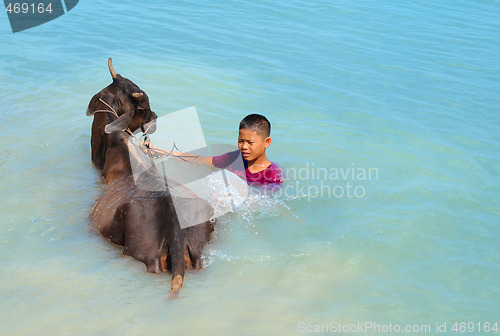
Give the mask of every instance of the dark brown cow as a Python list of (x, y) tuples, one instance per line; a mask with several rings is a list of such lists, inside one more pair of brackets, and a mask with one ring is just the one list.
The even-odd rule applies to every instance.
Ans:
[[(110, 62), (109, 67), (114, 80), (112, 84), (93, 97), (86, 114), (94, 114), (98, 121), (94, 120), (92, 131), (93, 160), (97, 167), (102, 163), (102, 172), (107, 184), (107, 189), (92, 211), (91, 218), (94, 227), (105, 237), (110, 239), (114, 244), (124, 245), (124, 254), (131, 256), (145, 264), (149, 272), (162, 272), (168, 269), (172, 271), (172, 282), (171, 289), (174, 294), (182, 287), (185, 270), (190, 268), (199, 269), (203, 266), (201, 258), (203, 249), (209, 241), (213, 230), (213, 224), (200, 218), (210, 218), (213, 208), (205, 201), (197, 198), (191, 193), (192, 198), (180, 198), (188, 205), (189, 213), (177, 214), (165, 178), (159, 174), (150, 160), (140, 155), (128, 146), (130, 134), (123, 130), (141, 128), (152, 119), (153, 114), (148, 105), (139, 104), (146, 96), (135, 84), (115, 73)], [(135, 163), (148, 167), (140, 176), (133, 176), (131, 160)], [(131, 92), (142, 92), (142, 99), (123, 103), (121, 99), (127, 99)], [(95, 109), (102, 108), (106, 111), (102, 105), (117, 112), (120, 117), (114, 121), (110, 112), (96, 113)], [(181, 228), (179, 222), (178, 215), (193, 222), (193, 226)], [(145, 185), (152, 187), (147, 190), (140, 190)], [(133, 110), (137, 106), (142, 108)], [(124, 105), (128, 110), (123, 110)]]

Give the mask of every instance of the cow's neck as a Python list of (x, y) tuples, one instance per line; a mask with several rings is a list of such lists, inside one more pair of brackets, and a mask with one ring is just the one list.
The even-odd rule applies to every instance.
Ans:
[(108, 185), (112, 183), (117, 179), (123, 176), (132, 176), (132, 170), (128, 150), (126, 146), (119, 146), (121, 147), (109, 148), (106, 152), (106, 158), (104, 168), (102, 173)]

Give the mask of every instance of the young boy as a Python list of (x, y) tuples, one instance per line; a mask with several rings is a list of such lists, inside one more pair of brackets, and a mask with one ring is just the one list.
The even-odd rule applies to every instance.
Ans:
[(212, 157), (200, 156), (184, 153), (172, 152), (172, 154), (179, 156), (188, 161), (198, 163), (217, 168), (225, 168), (246, 180), (249, 185), (260, 184), (278, 184), (282, 183), (282, 173), (280, 167), (269, 160), (266, 156), (266, 150), (271, 144), (270, 132), (271, 128), (270, 124), (266, 117), (258, 114), (250, 114), (241, 121), (239, 127), (238, 146), (238, 150), (221, 155)]

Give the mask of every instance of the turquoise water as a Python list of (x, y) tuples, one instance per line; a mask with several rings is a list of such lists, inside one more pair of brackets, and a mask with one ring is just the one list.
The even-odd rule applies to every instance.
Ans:
[[(432, 325), (447, 323), (448, 334), (455, 322), (473, 322), (477, 323), (498, 322), (500, 261), (500, 156), (499, 152), (500, 6), (499, 1), (394, 1), (166, 2), (101, 2), (81, 1), (71, 12), (47, 24), (12, 35), (5, 13), (0, 20), (1, 136), (0, 252), (2, 256), (0, 334), (13, 335), (193, 334), (224, 335), (294, 335), (314, 331), (314, 325), (363, 323)], [(90, 119), (84, 115), (91, 96), (110, 83), (106, 59), (112, 56), (116, 71), (134, 81), (149, 94), (152, 107), (160, 116), (195, 105), (208, 144), (235, 143), (238, 121), (248, 113), (263, 113), (272, 121), (272, 143), (268, 156), (288, 171), (287, 194), (261, 201), (259, 209), (245, 208), (221, 218), (217, 233), (205, 256), (205, 271), (188, 273), (179, 297), (168, 302), (169, 274), (149, 275), (142, 264), (126, 256), (88, 227), (88, 215), (103, 188), (90, 162)]]

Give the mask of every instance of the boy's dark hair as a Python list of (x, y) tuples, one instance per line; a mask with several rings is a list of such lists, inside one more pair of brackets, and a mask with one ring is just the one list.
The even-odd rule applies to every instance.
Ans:
[(270, 123), (266, 117), (258, 114), (250, 114), (245, 117), (240, 123), (239, 130), (244, 129), (249, 129), (256, 132), (256, 133), (264, 138), (266, 138), (270, 136), (271, 127)]

